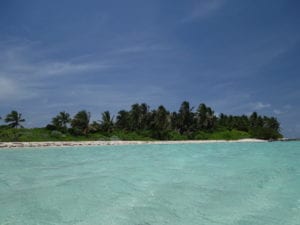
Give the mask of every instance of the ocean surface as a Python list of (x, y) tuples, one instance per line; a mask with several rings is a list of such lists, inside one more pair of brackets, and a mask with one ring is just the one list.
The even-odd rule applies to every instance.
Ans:
[(150, 145), (118, 146), (76, 147), (53, 148), (0, 149), (0, 225), (56, 225), (60, 224), (81, 225), (193, 225), (300, 225), (300, 142), (272, 142), (270, 143), (225, 143), (203, 144)]

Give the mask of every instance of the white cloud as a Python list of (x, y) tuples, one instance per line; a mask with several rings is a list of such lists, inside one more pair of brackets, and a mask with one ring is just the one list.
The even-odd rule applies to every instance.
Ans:
[(41, 77), (57, 75), (67, 75), (76, 73), (81, 72), (85, 72), (95, 70), (101, 70), (106, 69), (111, 67), (110, 63), (103, 61), (86, 61), (78, 62), (76, 59), (74, 63), (72, 59), (66, 60), (43, 60), (44, 55), (39, 55), (39, 50), (35, 48), (29, 44), (23, 47), (15, 46), (10, 46), (5, 49), (4, 50), (2, 46), (2, 53), (0, 53), (0, 72), (8, 74), (10, 77), (14, 76), (21, 77), (19, 76), (33, 77), (37, 76)]
[(290, 112), (292, 108), (292, 106), (290, 105), (285, 105), (281, 108), (283, 109), (275, 109), (274, 108), (273, 113), (277, 115), (281, 115), (285, 114), (290, 113)]
[(0, 100), (3, 102), (9, 102), (15, 100), (22, 100), (34, 97), (37, 95), (34, 92), (27, 89), (21, 85), (16, 81), (2, 76), (2, 74), (0, 74)]
[(1, 100), (7, 98), (8, 98), (15, 95), (15, 91), (19, 89), (18, 88), (16, 84), (11, 80), (4, 78), (0, 77), (0, 98)]
[(279, 115), (283, 114), (284, 112), (280, 110), (276, 109), (273, 110), (274, 114)]
[(141, 44), (139, 45), (135, 45), (127, 47), (122, 48), (116, 51), (116, 53), (122, 53), (120, 54), (127, 53), (140, 53), (152, 51), (161, 51), (170, 50), (170, 47), (164, 46), (165, 45), (151, 44), (149, 45), (145, 44)]
[(117, 53), (137, 53), (144, 52), (149, 49), (147, 48), (149, 47), (144, 46), (140, 46), (136, 45), (138, 46), (133, 46), (122, 48), (118, 50), (117, 49)]
[(38, 44), (27, 41), (19, 42), (21, 41), (13, 41), (11, 42), (0, 42), (0, 100), (4, 103), (8, 103), (13, 100), (16, 101), (33, 98), (40, 95), (44, 92), (43, 88), (47, 82), (47, 78), (51, 79), (56, 76), (70, 76), (75, 74), (96, 71), (101, 71), (109, 69), (111, 66), (108, 61), (100, 60), (78, 60), (78, 57), (74, 59), (58, 60), (44, 59), (48, 56), (45, 49), (42, 51)]
[(283, 108), (287, 110), (293, 109), (292, 108), (292, 106), (288, 104), (289, 105), (284, 105)]
[(204, 0), (200, 1), (195, 5), (193, 10), (184, 18), (182, 20), (183, 23), (192, 21), (210, 16), (214, 13), (220, 9), (221, 9), (224, 4), (225, 0)]
[(110, 65), (107, 65), (99, 63), (80, 63), (62, 62), (52, 62), (48, 63), (42, 63), (45, 65), (42, 65), (38, 68), (37, 69), (36, 73), (50, 75), (64, 75), (73, 74), (81, 72), (85, 72), (89, 71), (105, 69), (110, 68)]
[(270, 108), (271, 106), (271, 104), (267, 103), (265, 104), (261, 102), (256, 102), (258, 103), (253, 103), (253, 109), (255, 110), (259, 110), (267, 108)]

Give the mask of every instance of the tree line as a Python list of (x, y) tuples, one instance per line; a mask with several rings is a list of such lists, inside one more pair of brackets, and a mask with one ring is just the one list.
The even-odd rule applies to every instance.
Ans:
[[(204, 133), (212, 133), (222, 131), (230, 131), (234, 130), (248, 133), (252, 138), (271, 139), (276, 139), (282, 137), (280, 133), (280, 125), (278, 121), (275, 117), (260, 116), (255, 112), (248, 116), (244, 115), (239, 116), (235, 115), (227, 115), (222, 113), (216, 116), (212, 108), (202, 103), (196, 108), (190, 106), (189, 101), (183, 101), (178, 111), (172, 112), (168, 111), (162, 104), (156, 109), (152, 109), (145, 103), (140, 104), (136, 103), (131, 106), (130, 110), (120, 110), (114, 118), (109, 111), (102, 112), (100, 120), (91, 122), (91, 116), (90, 112), (83, 110), (75, 114), (73, 119), (68, 112), (63, 111), (51, 119), (51, 123), (46, 126), (48, 130), (71, 134), (77, 136), (81, 135), (86, 136), (93, 133), (100, 133), (109, 134), (117, 131), (128, 132), (136, 132), (155, 139), (165, 140), (170, 139), (170, 135), (183, 135), (189, 139), (197, 139), (197, 135)], [(26, 120), (22, 118), (22, 114), (15, 111), (13, 111), (5, 117), (5, 121), (9, 127), (15, 128), (22, 127), (21, 123)]]
[(125, 110), (120, 110), (114, 118), (109, 111), (102, 112), (100, 120), (96, 121), (90, 122), (91, 114), (85, 110), (79, 111), (73, 118), (66, 112), (61, 112), (52, 119), (51, 123), (46, 127), (51, 130), (57, 130), (61, 132), (69, 132), (75, 135), (86, 135), (97, 132), (108, 133), (115, 131), (135, 132), (144, 134), (156, 139), (168, 139), (171, 132), (175, 132), (181, 135), (185, 135), (190, 139), (194, 139), (198, 132), (207, 132), (209, 133), (222, 130), (235, 130), (247, 132), (254, 138), (271, 139), (276, 139), (281, 137), (280, 130), (280, 125), (278, 121), (275, 117), (270, 117), (258, 115), (255, 111), (249, 116), (243, 115), (239, 116), (233, 115), (226, 115), (222, 113), (217, 117), (212, 108), (202, 103), (197, 108), (191, 107), (189, 101), (183, 101), (178, 111), (172, 112), (168, 111), (162, 104), (156, 109), (151, 110), (149, 106), (145, 103), (132, 105), (129, 111)]

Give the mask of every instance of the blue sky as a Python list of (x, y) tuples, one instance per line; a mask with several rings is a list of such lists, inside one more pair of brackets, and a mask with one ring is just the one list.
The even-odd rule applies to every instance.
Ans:
[(20, 111), (27, 120), (26, 127), (45, 126), (59, 112), (65, 110), (73, 115), (81, 109), (90, 111), (94, 120), (99, 119), (102, 111), (109, 110), (114, 114), (121, 109), (129, 109), (130, 104), (146, 102), (153, 108), (163, 103), (169, 110), (177, 110), (183, 100), (188, 100), (194, 107), (203, 102), (212, 107), (216, 113), (237, 114), (248, 114), (254, 111), (267, 116), (275, 116), (280, 120), (283, 133), (289, 137), (300, 136), (300, 11), (300, 2), (296, 0), (255, 0), (251, 1), (231, 0), (204, 0), (192, 1), (160, 0), (144, 1), (56, 0), (51, 1), (37, 0), (0, 0), (0, 116), (4, 116), (13, 109)]

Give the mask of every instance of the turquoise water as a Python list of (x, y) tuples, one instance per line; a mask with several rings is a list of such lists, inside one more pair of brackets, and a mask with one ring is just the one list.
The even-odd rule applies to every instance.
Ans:
[(204, 144), (159, 145), (114, 146), (86, 147), (0, 150), (0, 224), (45, 225), (64, 224), (87, 225), (156, 225), (160, 224), (185, 225), (227, 225), (277, 225), (300, 225), (300, 142), (274, 143), (226, 143)]

